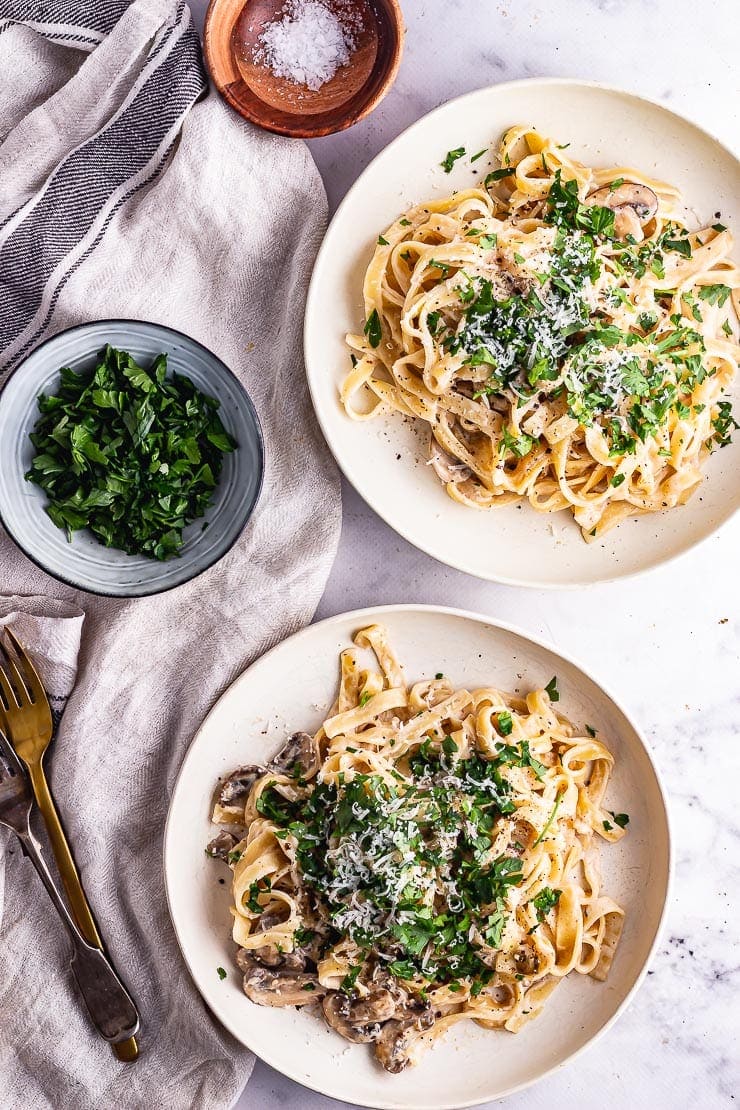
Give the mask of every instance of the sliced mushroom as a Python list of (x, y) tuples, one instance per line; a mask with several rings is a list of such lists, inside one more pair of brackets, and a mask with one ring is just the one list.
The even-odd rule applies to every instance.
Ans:
[(208, 843), (206, 850), (209, 856), (228, 862), (229, 853), (233, 851), (239, 839), (231, 833), (223, 831)]
[(218, 793), (218, 803), (225, 808), (232, 808), (245, 805), (248, 796), (255, 782), (264, 772), (260, 767), (252, 766), (241, 767), (232, 772), (223, 782)]
[(290, 952), (281, 951), (277, 944), (267, 944), (258, 948), (252, 949), (239, 949), (236, 958), (236, 962), (241, 969), (246, 972), (253, 970), (258, 965), (281, 971), (304, 971), (306, 966), (306, 957), (300, 949)]
[(596, 205), (610, 209), (615, 212), (614, 233), (620, 239), (625, 239), (629, 234), (638, 242), (644, 238), (642, 227), (655, 216), (658, 209), (658, 198), (655, 192), (647, 186), (633, 182), (626, 181), (615, 187), (605, 186), (594, 191), (587, 198), (591, 205)]
[(320, 765), (320, 754), (316, 742), (310, 734), (303, 732), (297, 732), (291, 736), (285, 745), (269, 764), (267, 769), (280, 773), (287, 773), (295, 767), (299, 770), (303, 778), (311, 778), (316, 774)]
[(392, 997), (395, 1005), (395, 1012), (392, 1016), (396, 1019), (409, 1019), (416, 1020), (422, 1018), (430, 1009), (430, 1004), (418, 996), (410, 993), (402, 987), (394, 977), (386, 975), (377, 980)]
[(389, 1020), (397, 1015), (397, 1001), (390, 991), (383, 989), (371, 990), (365, 997), (355, 999), (349, 1005), (349, 1019), (355, 1025), (365, 1025)]
[[(307, 960), (305, 950), (297, 948), (289, 952), (281, 950), (279, 946), (271, 943), (267, 943), (259, 948), (246, 950), (241, 948), (237, 956), (237, 961), (242, 970), (247, 971), (256, 965), (260, 965), (283, 971), (301, 971), (305, 970)], [(258, 928), (259, 932), (266, 932), (281, 924), (283, 918), (275, 912), (266, 912), (259, 917)]]
[(249, 794), (257, 779), (271, 771), (282, 774), (297, 766), (303, 778), (311, 778), (316, 774), (320, 765), (320, 752), (314, 738), (307, 733), (299, 732), (291, 736), (279, 753), (266, 766), (250, 765), (238, 768), (231, 773), (222, 783), (217, 793), (215, 818), (225, 823), (238, 823)]
[(383, 1025), (375, 1047), (375, 1056), (384, 1069), (394, 1074), (401, 1072), (412, 1062), (412, 1051), (419, 1038), (435, 1024), (435, 1014), (427, 1004), (417, 1016), (403, 1019), (388, 1021)]
[(317, 977), (311, 974), (271, 969), (257, 965), (249, 968), (244, 975), (243, 988), (246, 995), (255, 1003), (274, 1007), (310, 1005), (326, 994), (326, 989), (320, 985)]
[(350, 999), (342, 992), (333, 990), (322, 1001), (322, 1007), (326, 1021), (332, 1028), (344, 1038), (353, 1043), (370, 1043), (378, 1038), (382, 1028), (377, 1022), (363, 1023), (356, 1022), (352, 1019)]
[(534, 975), (539, 969), (539, 956), (533, 944), (529, 941), (523, 941), (516, 950), (513, 957), (516, 968), (517, 974), (529, 976)]

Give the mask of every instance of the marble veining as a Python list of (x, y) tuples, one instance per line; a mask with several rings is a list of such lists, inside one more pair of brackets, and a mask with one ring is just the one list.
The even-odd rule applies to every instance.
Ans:
[[(737, 553), (740, 548), (740, 519), (679, 561), (638, 579), (576, 592), (525, 591), (484, 583), (442, 566), (394, 535), (346, 485), (341, 548), (317, 617), (371, 604), (410, 601), (446, 604), (481, 611), (547, 639), (593, 668), (642, 725), (668, 788), (674, 840), (675, 880), (665, 933), (643, 987), (616, 1026), (573, 1065), (526, 1092), (494, 1104), (510, 1110), (588, 1110), (597, 1105), (623, 1110), (636, 1106), (659, 1110), (718, 1110), (740, 1102), (740, 836), (740, 618)], [(488, 84), (530, 76), (579, 77), (617, 85), (666, 102), (735, 147), (740, 144), (734, 35), (736, 0), (716, 0), (702, 7), (688, 0), (402, 0), (408, 31), (405, 56), (396, 86), (372, 117), (349, 131), (311, 144), (333, 208), (371, 158), (412, 121), (447, 99)], [(237, 1110), (330, 1110), (344, 1105), (309, 1092), (258, 1062)], [(206, 2), (197, 0), (193, 12), (202, 21)]]

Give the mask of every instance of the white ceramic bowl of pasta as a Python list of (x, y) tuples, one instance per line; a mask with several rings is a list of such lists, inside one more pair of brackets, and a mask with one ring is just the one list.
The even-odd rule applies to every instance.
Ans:
[[(670, 880), (670, 839), (665, 799), (655, 765), (634, 723), (593, 677), (546, 645), (480, 616), (438, 607), (389, 606), (340, 615), (300, 631), (255, 662), (226, 692), (203, 723), (182, 766), (171, 803), (165, 837), (165, 879), (170, 910), (181, 949), (196, 985), (213, 1013), (236, 1038), (285, 1075), (326, 1095), (364, 1106), (402, 1110), (451, 1110), (497, 1098), (533, 1083), (578, 1054), (617, 1018), (642, 980), (660, 932)], [(517, 1035), (485, 1029), (462, 1021), (425, 1053), (416, 1067), (394, 1076), (382, 1071), (366, 1045), (348, 1045), (326, 1027), (320, 1014), (255, 1006), (243, 993), (231, 935), (229, 872), (224, 865), (205, 856), (204, 847), (214, 832), (209, 817), (215, 781), (241, 764), (269, 760), (294, 730), (318, 728), (335, 698), (339, 655), (359, 629), (373, 622), (383, 622), (410, 681), (442, 670), (457, 687), (493, 684), (500, 689), (521, 690), (543, 686), (556, 674), (561, 697), (558, 709), (575, 722), (592, 724), (616, 758), (607, 796), (608, 809), (630, 813), (629, 833), (617, 845), (605, 845), (600, 854), (604, 887), (626, 910), (625, 927), (608, 980), (604, 983), (571, 974), (548, 1000), (543, 1013)], [(219, 979), (218, 967), (228, 970), (226, 979)]]
[(540, 78), (486, 88), (449, 102), (420, 120), (395, 140), (364, 171), (336, 213), (317, 259), (306, 310), (305, 349), (308, 378), (314, 405), (327, 442), (350, 483), (390, 526), (416, 546), (447, 564), (480, 577), (510, 584), (543, 587), (578, 586), (637, 574), (681, 554), (709, 536), (740, 507), (740, 438), (708, 459), (701, 487), (685, 507), (630, 519), (589, 545), (568, 512), (540, 515), (525, 502), (482, 512), (451, 501), (427, 464), (427, 431), (397, 414), (359, 423), (348, 418), (339, 400), (339, 387), (350, 365), (344, 334), (361, 330), (364, 314), (361, 283), (380, 233), (412, 205), (480, 182), (491, 165), (485, 157), (473, 164), (462, 158), (448, 176), (438, 164), (446, 151), (463, 146), (470, 152), (496, 147), (503, 131), (515, 123), (528, 123), (569, 146), (568, 155), (591, 166), (632, 166), (679, 187), (688, 208), (688, 223), (693, 227), (711, 224), (719, 218), (740, 236), (740, 163), (727, 149), (701, 129), (661, 106), (631, 94), (589, 83)]

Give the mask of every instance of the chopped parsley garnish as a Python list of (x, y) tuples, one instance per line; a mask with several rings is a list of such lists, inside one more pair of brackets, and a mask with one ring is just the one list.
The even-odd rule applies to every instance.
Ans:
[[(252, 882), (249, 887), (249, 895), (247, 901), (248, 908), (255, 913), (261, 913), (264, 908), (258, 900), (258, 896), (269, 892), (271, 888), (271, 881), (268, 878)], [(258, 805), (258, 811), (261, 812)]]
[(455, 163), (466, 154), (466, 147), (462, 146), (447, 152), (446, 156), (440, 164), (446, 173), (450, 173)]
[(550, 910), (556, 906), (561, 896), (562, 891), (558, 889), (554, 889), (546, 886), (537, 894), (532, 903), (535, 907), (537, 919), (539, 923), (543, 922)]
[[(351, 994), (367, 954), (380, 953), (391, 974), (406, 981), (421, 976), (451, 985), (467, 980), (479, 992), (493, 975), (486, 952), (500, 946), (508, 916), (507, 891), (524, 880), (521, 858), (493, 850), (498, 820), (516, 812), (514, 789), (506, 777), (511, 767), (528, 767), (539, 778), (547, 768), (531, 756), (528, 743), (498, 746), (494, 756), (468, 755), (462, 759), (453, 737), (427, 737), (409, 756), (405, 771), (388, 782), (382, 775), (356, 772), (350, 779), (314, 783), (310, 793), (293, 799), (284, 797), (277, 782), (263, 788), (257, 804), (258, 812), (274, 822), (278, 839), (291, 838), (295, 864), (328, 929), (318, 934), (323, 951), (348, 935), (361, 952), (340, 987)], [(249, 908), (266, 889), (262, 881), (249, 887)], [(506, 733), (506, 710), (497, 716)]]
[(507, 711), (505, 711), (498, 714), (497, 722), (499, 732), (504, 736), (510, 735), (513, 729), (513, 721), (511, 713)]
[(723, 307), (731, 293), (730, 287), (723, 284), (709, 284), (699, 288), (698, 293), (699, 297), (713, 305), (719, 305), (719, 307)]
[(630, 820), (629, 816), (625, 813), (617, 813), (619, 814), (611, 813), (612, 816), (617, 826), (623, 829), (628, 825)]
[[(636, 453), (639, 444), (658, 434), (675, 412), (681, 419), (691, 412), (690, 393), (712, 372), (701, 335), (677, 312), (670, 317), (670, 331), (661, 313), (677, 290), (658, 288), (653, 294), (661, 310), (636, 312), (622, 279), (640, 278), (650, 271), (663, 280), (668, 251), (691, 257), (691, 240), (679, 225), (668, 222), (657, 235), (637, 244), (633, 238), (615, 239), (613, 210), (580, 200), (576, 180), (564, 180), (557, 170), (546, 200), (545, 219), (555, 230), (547, 244), (548, 261), (528, 259), (472, 225), (467, 231), (483, 249), (499, 247), (504, 282), (458, 272), (457, 294), (462, 311), (457, 327), (447, 323), (441, 345), (447, 355), (463, 355), (463, 365), (487, 370), (472, 376), (472, 398), (499, 397), (516, 409), (535, 398), (564, 402), (567, 414), (585, 428), (598, 423), (606, 439), (610, 455), (618, 459)], [(530, 454), (539, 438), (517, 432), (515, 419), (506, 420), (499, 436), (499, 465), (503, 468)], [(697, 323), (702, 323), (702, 302), (724, 306), (730, 293), (729, 287), (717, 283), (681, 293), (681, 302)], [(709, 447), (725, 443), (735, 424), (725, 407), (718, 411)], [(594, 290), (602, 304), (635, 313), (632, 326), (607, 322), (607, 308), (594, 307)], [(596, 285), (603, 275), (601, 247), (609, 246), (609, 284)], [(486, 185), (507, 177), (515, 171), (508, 165), (487, 175)], [(430, 260), (448, 278), (455, 264)], [(626, 480), (619, 469), (611, 481), (616, 488)], [(724, 334), (733, 335), (728, 322), (723, 321)]]
[(379, 235), (377, 240), (377, 244), (380, 245), (389, 245), (389, 243), (387, 239), (386, 239), (381, 235)]
[(514, 167), (504, 167), (489, 173), (484, 180), (485, 187), (511, 176), (515, 175), (516, 171)]
[(147, 370), (138, 365), (129, 353), (105, 346), (92, 373), (79, 373), (63, 367), (60, 384), (53, 396), (38, 396), (40, 416), (30, 437), (36, 452), (25, 478), (42, 488), (48, 497), (47, 514), (69, 536), (85, 527), (106, 547), (163, 560), (181, 553), (184, 528), (203, 516), (211, 503), (221, 472), (223, 456), (237, 447), (218, 416), (219, 401), (201, 392), (190, 379), (178, 374), (167, 376), (167, 355), (159, 354)]
[(720, 401), (717, 405), (717, 413), (712, 421), (712, 425), (714, 432), (713, 441), (721, 447), (728, 445), (732, 442), (731, 437), (732, 432), (740, 428), (732, 413), (732, 406), (730, 402), (724, 401)]
[(382, 330), (380, 320), (377, 309), (373, 309), (365, 324), (364, 333), (367, 337), (372, 348), (378, 348), (382, 338)]
[(690, 242), (688, 238), (676, 239), (665, 238), (663, 241), (664, 248), (676, 252), (687, 258), (692, 258), (692, 251)]
[(564, 796), (564, 792), (557, 795), (553, 808), (544, 827), (535, 841), (533, 847), (537, 846), (545, 837), (552, 825)]
[(347, 994), (351, 994), (354, 988), (357, 979), (362, 969), (362, 964), (360, 963), (353, 967), (342, 980), (340, 986), (340, 990)]
[(487, 153), (488, 148), (484, 148), (475, 154), (471, 156), (470, 161), (472, 164), (478, 160), (482, 157)]
[(553, 676), (549, 683), (545, 686), (545, 690), (552, 702), (558, 702), (560, 699), (560, 695), (557, 686), (557, 677)]
[(216, 968), (219, 979), (223, 981), (227, 976), (227, 971), (222, 967), (220, 966)]
[(505, 426), (502, 430), (502, 438), (500, 446), (500, 450), (502, 454), (508, 451), (515, 455), (518, 458), (523, 458), (532, 450), (535, 442), (532, 437), (523, 433), (517, 436), (512, 434)]
[(429, 260), (429, 265), (438, 269), (442, 272), (443, 277), (447, 276), (451, 268), (450, 264), (443, 261), (437, 260), (433, 258)]
[(578, 185), (575, 179), (563, 180), (560, 169), (557, 169), (548, 195), (547, 208), (549, 221), (561, 227), (580, 230), (590, 234), (613, 238), (615, 214), (612, 209), (596, 205), (584, 205), (578, 197)]

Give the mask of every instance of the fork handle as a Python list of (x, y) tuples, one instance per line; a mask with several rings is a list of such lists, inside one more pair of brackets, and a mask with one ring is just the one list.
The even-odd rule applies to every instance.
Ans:
[(76, 865), (51, 794), (49, 790), (42, 763), (27, 761), (26, 765), (28, 770), (35, 798), (42, 815), (62, 882), (70, 903), (73, 917), (86, 940), (93, 946), (102, 947), (102, 942), (90, 907), (84, 892)]
[[(41, 761), (26, 761), (34, 795), (45, 824), (56, 862), (72, 911), (72, 915), (86, 941), (97, 949), (103, 950), (103, 944), (80, 878), (70, 847), (49, 788)], [(129, 1062), (137, 1058), (138, 1048), (136, 1041), (114, 1044), (114, 1051), (120, 1059)]]
[(73, 947), (71, 966), (91, 1019), (103, 1038), (112, 1043), (126, 1041), (138, 1031), (139, 1017), (135, 1004), (122, 983), (105, 953), (87, 942), (70, 915), (59, 890), (43, 858), (40, 844), (32, 834), (19, 834), (22, 844), (38, 873), (59, 915), (69, 932)]

